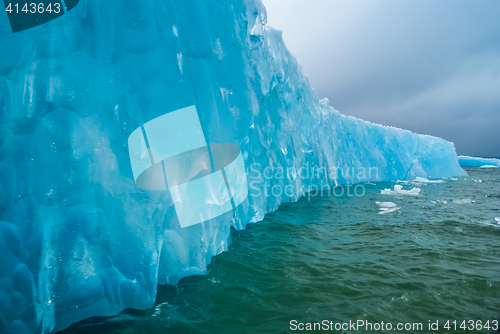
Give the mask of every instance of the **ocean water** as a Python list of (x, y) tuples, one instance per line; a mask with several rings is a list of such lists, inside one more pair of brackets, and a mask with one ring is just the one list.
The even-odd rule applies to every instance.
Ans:
[[(407, 183), (387, 182), (376, 184), (365, 184), (365, 194), (361, 197), (335, 194), (300, 199), (298, 203), (283, 204), (277, 212), (270, 214), (261, 222), (249, 225), (245, 231), (232, 232), (232, 243), (229, 250), (213, 258), (208, 275), (188, 277), (180, 281), (177, 286), (159, 286), (156, 308), (146, 311), (128, 310), (115, 318), (94, 318), (74, 325), (61, 333), (116, 333), (139, 334), (194, 333), (292, 333), (290, 321), (309, 323), (327, 321), (340, 324), (362, 320), (372, 323), (390, 323), (394, 327), (399, 323), (422, 323), (423, 330), (380, 330), (375, 332), (429, 333), (428, 324), (438, 322), (439, 329), (432, 333), (494, 333), (494, 323), (500, 319), (500, 168), (472, 168), (467, 170), (469, 176), (440, 183), (415, 182)], [(382, 194), (381, 190), (393, 188), (400, 184), (404, 189), (421, 188), (419, 195)], [(452, 325), (449, 331), (443, 328), (447, 320), (457, 320), (457, 330)], [(490, 329), (479, 329), (478, 319), (484, 326), (488, 320)], [(345, 333), (368, 332), (363, 328)], [(466, 330), (460, 327), (466, 319)], [(475, 320), (472, 330), (469, 320)]]

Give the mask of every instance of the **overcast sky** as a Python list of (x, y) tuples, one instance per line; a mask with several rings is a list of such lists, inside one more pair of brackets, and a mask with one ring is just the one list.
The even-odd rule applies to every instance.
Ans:
[(263, 0), (268, 10), (268, 25), (283, 31), (283, 37), (288, 47), (298, 60), (320, 98), (329, 97), (331, 106), (343, 113), (381, 124), (394, 126), (425, 134), (441, 137), (454, 142), (459, 154), (488, 157), (500, 157), (500, 0)]

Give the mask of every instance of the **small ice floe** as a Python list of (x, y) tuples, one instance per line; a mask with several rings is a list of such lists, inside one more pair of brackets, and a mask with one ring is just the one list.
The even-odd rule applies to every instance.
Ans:
[(450, 178), (450, 180), (455, 181), (459, 180), (457, 179), (459, 178)]
[(379, 214), (385, 214), (390, 213), (401, 209), (398, 207), (394, 207), (396, 208), (381, 208)]
[(499, 166), (485, 165), (481, 166), (478, 168), (500, 168)]
[(403, 190), (403, 186), (399, 185), (394, 185), (394, 190), (388, 189), (381, 190), (381, 194), (390, 195), (399, 195), (397, 194), (405, 195), (409, 195), (418, 196), (420, 193), (421, 189), (419, 188), (414, 188), (411, 190)]
[(380, 210), (379, 214), (384, 214), (396, 211), (400, 209), (401, 208), (397, 207), (397, 204), (390, 202), (376, 202), (376, 204), (380, 206)]
[(498, 223), (499, 225), (500, 223), (500, 217), (496, 217), (495, 219)]
[(483, 181), (479, 179), (480, 180), (475, 180), (474, 178), (474, 182), (478, 183), (482, 183)]
[(397, 206), (398, 205), (392, 202), (376, 202), (376, 204), (380, 206), (382, 208), (392, 208)]
[(420, 177), (416, 177), (414, 181), (420, 183), (443, 183), (446, 181), (442, 180), (430, 180)]
[(468, 199), (455, 199), (454, 198), (453, 203), (458, 204), (466, 204), (475, 203), (475, 201), (471, 201), (473, 200), (466, 198)]

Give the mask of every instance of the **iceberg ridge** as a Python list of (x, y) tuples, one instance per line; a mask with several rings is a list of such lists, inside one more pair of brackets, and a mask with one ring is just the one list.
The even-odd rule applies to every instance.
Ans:
[(471, 157), (467, 156), (459, 156), (459, 162), (461, 167), (489, 167), (487, 166), (496, 167), (500, 167), (500, 159), (488, 158)]

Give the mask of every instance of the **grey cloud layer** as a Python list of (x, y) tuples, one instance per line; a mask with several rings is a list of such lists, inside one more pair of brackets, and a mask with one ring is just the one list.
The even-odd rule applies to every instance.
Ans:
[(459, 154), (482, 156), (500, 156), (500, 2), (493, 0), (470, 1), (466, 0), (411, 0), (407, 1), (385, 0), (368, 1), (356, 0), (264, 0), (267, 8), (269, 25), (284, 31), (283, 36), (289, 48), (297, 57), (320, 98), (328, 97), (331, 105), (343, 113), (374, 122), (441, 137), (454, 142)]

